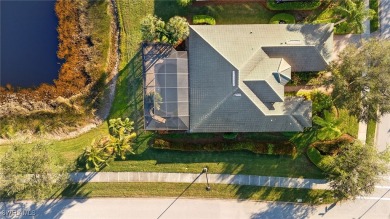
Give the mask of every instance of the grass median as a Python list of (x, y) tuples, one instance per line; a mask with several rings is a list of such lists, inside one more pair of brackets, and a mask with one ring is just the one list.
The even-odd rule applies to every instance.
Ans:
[(301, 199), (303, 203), (318, 204), (320, 203), (320, 198), (323, 199), (322, 203), (333, 203), (333, 195), (331, 191), (325, 190), (294, 189), (290, 188), (259, 187), (253, 186), (244, 186), (221, 184), (210, 184), (211, 190), (209, 191), (206, 190), (206, 184), (171, 183), (88, 183), (86, 184), (73, 184), (63, 191), (61, 196), (66, 198), (83, 197), (93, 198), (94, 197), (133, 197), (137, 198), (142, 197), (170, 197), (175, 198), (179, 197), (188, 198), (214, 198), (246, 200), (265, 201), (274, 201), (297, 202), (297, 199)]

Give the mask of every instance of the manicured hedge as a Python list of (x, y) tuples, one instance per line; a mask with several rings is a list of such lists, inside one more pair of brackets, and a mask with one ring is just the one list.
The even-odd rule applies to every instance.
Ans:
[(274, 15), (270, 20), (270, 24), (280, 24), (281, 21), (284, 21), (284, 23), (289, 24), (295, 24), (295, 17), (293, 15), (285, 13), (281, 13)]
[(310, 147), (309, 147), (307, 151), (307, 155), (310, 161), (320, 169), (324, 171), (325, 172), (329, 172), (330, 169), (329, 166), (333, 159), (333, 157), (331, 156), (323, 156), (316, 148)]
[(311, 144), (310, 147), (313, 147), (317, 149), (321, 154), (328, 155), (336, 155), (338, 152), (341, 145), (349, 143), (353, 143), (355, 139), (351, 136), (347, 134), (344, 134), (339, 137), (339, 138), (331, 140), (325, 141), (318, 141)]
[(163, 149), (183, 151), (199, 151), (216, 152), (238, 150), (247, 150), (259, 154), (287, 155), (296, 156), (296, 149), (294, 145), (290, 142), (277, 142), (273, 143), (257, 142), (218, 142), (206, 144), (197, 144), (182, 142), (170, 142), (163, 139), (155, 139), (152, 147), (156, 149)]
[(379, 5), (379, 1), (377, 0), (369, 0), (369, 5), (370, 9), (372, 9), (377, 13), (374, 16), (372, 20), (370, 20), (370, 32), (374, 32), (378, 30), (379, 28), (379, 11), (378, 13)]
[(238, 133), (224, 133), (223, 136), (224, 139), (235, 139), (237, 137)]
[(193, 24), (202, 24), (215, 25), (216, 23), (215, 19), (213, 17), (206, 15), (196, 15), (194, 16), (193, 17)]
[(276, 0), (267, 0), (267, 7), (272, 10), (312, 10), (317, 8), (321, 5), (321, 1), (319, 0), (306, 1), (292, 2), (284, 2), (282, 1), (279, 3), (278, 4)]

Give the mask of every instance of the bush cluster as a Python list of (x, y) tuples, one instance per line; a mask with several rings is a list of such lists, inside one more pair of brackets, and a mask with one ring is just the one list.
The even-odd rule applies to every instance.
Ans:
[(295, 145), (288, 141), (282, 142), (256, 142), (252, 141), (244, 142), (218, 142), (206, 144), (197, 144), (181, 142), (177, 142), (169, 141), (162, 139), (155, 139), (152, 147), (158, 149), (163, 149), (183, 151), (199, 151), (216, 152), (238, 150), (247, 150), (257, 154), (289, 155), (295, 156), (296, 152), (296, 148)]
[(327, 156), (321, 155), (321, 154), (317, 149), (313, 147), (309, 147), (307, 151), (307, 155), (311, 162), (315, 165), (320, 169), (326, 172), (328, 172), (330, 169), (330, 165), (333, 160), (333, 157), (331, 156)]
[(193, 24), (197, 25), (198, 24), (202, 24), (215, 25), (216, 23), (215, 19), (213, 17), (206, 15), (196, 15), (194, 16), (193, 17)]
[(312, 10), (317, 8), (321, 5), (321, 1), (319, 0), (311, 0), (295, 2), (283, 2), (283, 0), (267, 0), (267, 7), (272, 10)]
[(176, 0), (177, 4), (183, 7), (186, 7), (192, 4), (192, 0)]
[(281, 13), (274, 15), (270, 20), (270, 24), (278, 24), (282, 23), (291, 24), (295, 24), (295, 17), (293, 15), (285, 13)]

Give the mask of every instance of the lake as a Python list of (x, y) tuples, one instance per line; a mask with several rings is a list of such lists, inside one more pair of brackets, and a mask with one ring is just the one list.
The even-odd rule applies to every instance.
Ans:
[(0, 83), (2, 87), (8, 83), (14, 86), (25, 87), (37, 86), (44, 82), (52, 84), (54, 79), (58, 78), (58, 71), (60, 67), (60, 61), (56, 55), (58, 44), (57, 33), (56, 29), (58, 24), (58, 20), (54, 11), (55, 1), (45, 0), (25, 0), (21, 1), (7, 0), (0, 0), (1, 32), (0, 48), (1, 52), (0, 58), (1, 60)]

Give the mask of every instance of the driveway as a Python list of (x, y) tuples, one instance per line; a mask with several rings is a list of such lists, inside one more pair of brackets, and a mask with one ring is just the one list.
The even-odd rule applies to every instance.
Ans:
[(387, 145), (389, 145), (390, 147), (390, 114), (385, 114), (385, 115), (381, 117), (380, 121), (377, 126), (377, 130), (376, 143), (378, 150), (381, 151), (385, 150)]
[(380, 3), (379, 8), (380, 6), (380, 13), (379, 11), (380, 16), (380, 20), (381, 38), (384, 39), (390, 39), (390, 0), (381, 0)]
[[(378, 123), (377, 130), (377, 134), (376, 143), (379, 151), (383, 151), (386, 147), (386, 145), (390, 145), (390, 114), (385, 114), (387, 115), (382, 116), (380, 122)], [(380, 22), (381, 38), (390, 40), (390, 0), (381, 0), (380, 3), (379, 8), (380, 12)]]

